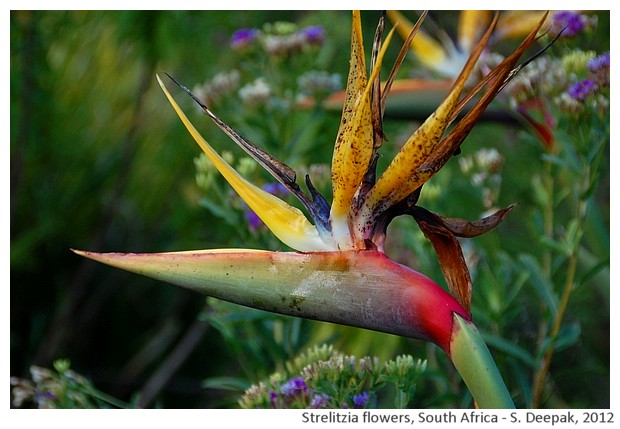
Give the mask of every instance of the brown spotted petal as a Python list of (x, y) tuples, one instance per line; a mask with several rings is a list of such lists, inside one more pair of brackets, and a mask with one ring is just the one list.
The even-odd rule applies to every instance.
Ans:
[(471, 310), (471, 302), (472, 286), (471, 277), (459, 242), (454, 233), (444, 223), (441, 217), (419, 206), (414, 206), (411, 210), (411, 214), (426, 237), (431, 243), (437, 255), (443, 275), (446, 280), (450, 292), (466, 311), (470, 314)]
[(366, 239), (374, 234), (373, 226), (381, 215), (400, 202), (426, 182), (434, 173), (435, 163), (431, 164), (431, 169), (427, 165), (429, 160), (438, 148), (442, 141), (442, 137), (453, 120), (453, 113), (459, 105), (459, 99), (467, 81), (475, 67), (476, 62), (487, 43), (493, 28), (493, 24), (479, 42), (444, 100), (440, 105), (407, 140), (374, 185), (368, 192), (362, 205), (354, 220), (356, 229)]
[(453, 111), (451, 120), (455, 119), (474, 95), (482, 89), (482, 83), (488, 84), (481, 97), (445, 137), (437, 144), (435, 148), (425, 161), (418, 168), (418, 174), (423, 175), (427, 180), (441, 169), (446, 163), (460, 148), (463, 142), (486, 109), (504, 87), (516, 74), (522, 68), (516, 65), (524, 52), (538, 40), (537, 34), (544, 22), (544, 17), (526, 39), (521, 43), (517, 49), (489, 73), (488, 77), (469, 92), (459, 103)]

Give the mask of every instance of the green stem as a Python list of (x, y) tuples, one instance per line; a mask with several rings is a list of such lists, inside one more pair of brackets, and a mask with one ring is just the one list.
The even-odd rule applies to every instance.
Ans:
[(489, 350), (474, 324), (455, 314), (452, 340), (450, 346), (450, 354), (454, 364), (471, 393), (475, 402), (479, 408), (501, 409), (510, 408), (516, 408)]
[(405, 409), (407, 406), (409, 402), (409, 395), (403, 390), (397, 387), (396, 397), (395, 400), (396, 408), (399, 409)]
[[(581, 240), (576, 240), (571, 250), (567, 264), (566, 278), (559, 305), (552, 324), (549, 334), (551, 341), (544, 356), (534, 379), (532, 402), (534, 408), (538, 407), (542, 394), (545, 381), (555, 349), (555, 342), (559, 333), (562, 323), (570, 298), (575, 287), (575, 278), (578, 259), (578, 251)], [(585, 217), (587, 207), (587, 203), (584, 199), (580, 199), (578, 204), (577, 211), (578, 231), (581, 231)]]
[[(554, 223), (554, 179), (551, 170), (552, 166), (550, 162), (546, 162), (544, 166), (544, 171), (545, 173), (542, 180), (547, 197), (545, 200), (545, 204), (543, 208), (543, 235), (550, 239), (553, 239)], [(550, 279), (551, 273), (552, 251), (547, 247), (543, 252), (542, 261), (543, 267), (543, 271)]]
[[(554, 178), (551, 171), (553, 165), (549, 162), (545, 162), (544, 166), (544, 174), (542, 179), (542, 183), (545, 193), (545, 199), (541, 201), (543, 218), (543, 235), (550, 240), (553, 240), (554, 222)], [(536, 409), (542, 391), (542, 387), (545, 375), (548, 370), (548, 364), (543, 360), (533, 379), (532, 398), (531, 407)], [(542, 270), (547, 279), (551, 279), (552, 274), (551, 270), (552, 252), (550, 248), (545, 247), (542, 256)], [(537, 338), (537, 348), (540, 349), (545, 343), (549, 331), (546, 319), (540, 321)], [(541, 313), (544, 313), (544, 307), (541, 307)]]

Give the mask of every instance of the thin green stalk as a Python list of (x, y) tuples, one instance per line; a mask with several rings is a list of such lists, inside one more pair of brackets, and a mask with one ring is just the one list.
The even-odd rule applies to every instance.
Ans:
[[(554, 178), (551, 172), (552, 166), (550, 162), (546, 162), (544, 166), (544, 171), (545, 173), (542, 180), (547, 196), (543, 210), (543, 234), (550, 239), (553, 239), (554, 223), (554, 202), (553, 193), (555, 184), (554, 183)], [(552, 252), (550, 248), (544, 248), (542, 259), (542, 266), (544, 274), (550, 278), (551, 274), (551, 270)]]
[[(552, 165), (549, 161), (544, 163), (544, 172), (542, 180), (542, 184), (545, 193), (545, 197), (541, 202), (541, 209), (543, 217), (543, 235), (547, 238), (553, 240), (554, 222), (554, 178), (551, 173)], [(543, 359), (540, 366), (533, 379), (532, 407), (535, 408), (540, 398), (544, 377), (548, 370), (548, 363)], [(541, 258), (543, 274), (549, 279), (551, 279), (551, 273), (552, 251), (550, 247), (545, 247)], [(540, 323), (537, 338), (537, 348), (540, 349), (543, 345), (548, 335), (548, 325), (544, 317)], [(541, 313), (545, 314), (544, 303), (541, 303)], [(539, 379), (543, 376), (543, 380)]]
[[(555, 342), (561, 328), (563, 319), (571, 296), (575, 286), (575, 278), (578, 259), (578, 254), (581, 240), (580, 236), (573, 244), (567, 262), (566, 278), (559, 305), (549, 332), (549, 337), (551, 341), (544, 355), (538, 370), (534, 376), (532, 403), (532, 407), (536, 408), (539, 406), (545, 383), (555, 349)], [(580, 233), (582, 229), (587, 209), (587, 201), (579, 196), (576, 213), (577, 225), (577, 229)], [(587, 173), (585, 178), (590, 178)]]
[(408, 393), (398, 388), (397, 389), (395, 401), (395, 408), (400, 409), (405, 409), (407, 406), (410, 400)]
[(551, 342), (543, 358), (540, 367), (535, 375), (533, 389), (532, 406), (538, 408), (544, 386), (544, 382), (548, 373), (552, 357), (555, 350), (555, 342), (560, 329), (567, 306), (574, 288), (574, 280), (577, 262), (577, 253), (575, 252), (569, 257), (567, 271), (567, 276), (558, 309), (551, 328), (550, 333)]

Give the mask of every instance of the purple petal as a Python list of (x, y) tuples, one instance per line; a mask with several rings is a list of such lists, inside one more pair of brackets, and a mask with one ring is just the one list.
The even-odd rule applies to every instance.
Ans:
[(585, 79), (585, 80), (575, 83), (570, 86), (567, 91), (570, 97), (578, 101), (582, 101), (591, 93), (592, 93), (596, 86), (591, 80)]
[(259, 30), (255, 29), (239, 29), (231, 36), (230, 44), (233, 49), (241, 49), (246, 47), (252, 44), (259, 34)]

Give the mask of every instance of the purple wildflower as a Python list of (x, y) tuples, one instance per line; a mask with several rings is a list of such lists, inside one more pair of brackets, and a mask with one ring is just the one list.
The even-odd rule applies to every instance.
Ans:
[(589, 70), (593, 73), (597, 73), (601, 71), (610, 70), (610, 52), (606, 52), (594, 58), (588, 62), (588, 66)]
[(311, 45), (322, 45), (325, 39), (325, 29), (321, 26), (310, 26), (305, 28), (301, 31), (306, 41)]
[(329, 404), (329, 399), (330, 399), (329, 395), (319, 393), (314, 395), (309, 406), (309, 408), (316, 409), (322, 408), (326, 408)]
[(230, 42), (231, 48), (238, 50), (245, 48), (251, 45), (258, 36), (260, 32), (256, 29), (238, 29), (232, 36)]
[(250, 209), (248, 209), (244, 212), (244, 216), (251, 230), (255, 230), (263, 224), (261, 220), (255, 212)]
[(270, 183), (263, 186), (263, 190), (272, 194), (276, 196), (283, 197), (287, 196), (289, 193), (288, 189), (285, 186), (278, 182), (274, 182), (276, 183)]
[(609, 85), (610, 67), (610, 53), (606, 52), (592, 59), (588, 63), (588, 67), (591, 74), (592, 80), (596, 83), (599, 88), (604, 88)]
[(365, 408), (368, 403), (370, 396), (368, 392), (367, 391), (360, 394), (354, 395), (353, 400), (353, 407), (357, 409), (361, 408)]
[(553, 27), (558, 31), (564, 30), (563, 35), (567, 37), (573, 37), (578, 34), (586, 28), (587, 21), (584, 15), (573, 11), (559, 11), (553, 15)]
[(270, 404), (272, 408), (277, 408), (278, 402), (278, 394), (274, 391), (270, 391), (269, 394)]
[(591, 93), (595, 90), (596, 86), (591, 80), (586, 79), (575, 83), (570, 86), (567, 91), (570, 97), (578, 101), (582, 101)]
[(300, 393), (305, 394), (307, 391), (307, 385), (302, 377), (298, 377), (291, 379), (282, 385), (280, 389), (281, 393), (285, 396), (294, 396)]

